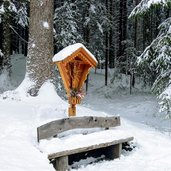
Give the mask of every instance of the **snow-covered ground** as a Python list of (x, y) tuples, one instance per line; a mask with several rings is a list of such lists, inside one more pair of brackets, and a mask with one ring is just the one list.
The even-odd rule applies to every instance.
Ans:
[(144, 87), (141, 82), (141, 78), (136, 79), (135, 87), (132, 94), (130, 96), (129, 89), (129, 77), (122, 76), (121, 80), (115, 80), (119, 82), (110, 83), (110, 76), (109, 78), (109, 82), (108, 86), (104, 86), (104, 76), (103, 72), (98, 71), (97, 74), (91, 74), (89, 78), (90, 79), (89, 84), (89, 90), (88, 94), (83, 102), (85, 106), (94, 110), (103, 111), (111, 115), (119, 114), (120, 116), (132, 121), (135, 122), (144, 124), (154, 128), (159, 131), (168, 135), (170, 134), (171, 130), (171, 120), (166, 119), (164, 113), (159, 113), (159, 106), (156, 97), (151, 94), (149, 88)]
[[(170, 122), (164, 120), (158, 112), (158, 107), (156, 99), (151, 94), (135, 91), (131, 96), (123, 86), (117, 89), (111, 84), (107, 87), (104, 86), (104, 74), (99, 73), (95, 74), (91, 73), (89, 83), (89, 92), (82, 104), (77, 107), (78, 116), (87, 115), (121, 115), (121, 130), (127, 131), (134, 136), (134, 144), (136, 147), (133, 151), (129, 152), (123, 151), (120, 159), (118, 159), (111, 161), (102, 161), (86, 166), (82, 165), (77, 171), (158, 171), (171, 171), (171, 142), (168, 133), (170, 128), (169, 126)], [(0, 171), (36, 171), (40, 170), (47, 171), (53, 171), (54, 169), (47, 159), (47, 154), (40, 152), (40, 148), (36, 138), (36, 128), (42, 124), (58, 118), (62, 118), (67, 116), (67, 102), (63, 101), (56, 93), (55, 89), (50, 83), (46, 83), (41, 89), (38, 97), (31, 97), (28, 95), (24, 94), (25, 85), (30, 83), (26, 80), (17, 90), (4, 93), (0, 95), (0, 128), (1, 132), (0, 137)], [(75, 136), (79, 139), (79, 133)], [(70, 169), (74, 171), (75, 169)]]

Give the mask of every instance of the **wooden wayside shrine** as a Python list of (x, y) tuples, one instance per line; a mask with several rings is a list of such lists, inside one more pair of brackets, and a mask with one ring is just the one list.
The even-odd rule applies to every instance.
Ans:
[(91, 67), (95, 68), (97, 64), (97, 60), (89, 50), (85, 48), (85, 46), (79, 43), (72, 45), (65, 48), (58, 53), (54, 56), (53, 61), (58, 67), (59, 70), (67, 93), (69, 105), (70, 105), (68, 111), (69, 116), (76, 116), (76, 104), (80, 104), (82, 99), (84, 95), (83, 90), (83, 85), (86, 79), (88, 74)]

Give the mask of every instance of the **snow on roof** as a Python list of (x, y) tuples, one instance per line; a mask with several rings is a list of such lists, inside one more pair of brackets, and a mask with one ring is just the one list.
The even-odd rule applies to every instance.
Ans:
[(68, 57), (69, 56), (73, 54), (71, 53), (73, 53), (80, 48), (83, 48), (97, 63), (97, 61), (95, 57), (84, 45), (80, 43), (77, 43), (66, 47), (56, 54), (53, 58), (53, 62), (56, 62), (61, 61)]

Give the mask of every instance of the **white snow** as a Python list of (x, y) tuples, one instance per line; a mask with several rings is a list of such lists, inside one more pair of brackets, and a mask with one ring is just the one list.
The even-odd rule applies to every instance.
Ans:
[(114, 129), (103, 131), (105, 130), (103, 130), (86, 135), (78, 134), (74, 135), (74, 134), (67, 137), (61, 138), (56, 138), (49, 140), (41, 140), (39, 146), (41, 151), (45, 152), (43, 153), (51, 154), (56, 152), (65, 151), (66, 151), (79, 148), (86, 147), (98, 144), (110, 142), (123, 138), (123, 139), (125, 138), (132, 137), (131, 133), (120, 127)]
[(171, 27), (170, 25), (168, 32), (170, 35), (171, 33)]
[(61, 61), (68, 57), (69, 56), (73, 54), (71, 53), (73, 53), (80, 48), (83, 48), (97, 63), (97, 61), (95, 57), (84, 45), (80, 43), (77, 43), (66, 47), (56, 54), (53, 58), (53, 62), (56, 62)]
[(1, 5), (0, 8), (0, 14), (3, 14), (5, 12), (4, 7), (4, 5)]
[(14, 3), (10, 2), (9, 7), (8, 6), (9, 11), (17, 13), (15, 12), (17, 12), (16, 5), (15, 7)]
[(112, 161), (104, 161), (99, 163), (93, 164), (83, 168), (78, 169), (78, 171), (145, 171), (161, 171), (165, 170), (168, 171), (171, 169), (170, 160), (170, 149), (171, 151), (170, 143), (170, 139), (168, 139), (162, 135), (153, 130), (143, 126), (139, 125), (139, 126), (135, 124), (127, 122), (123, 122), (122, 124), (124, 125), (125, 129), (131, 130), (134, 135), (137, 138), (134, 142), (136, 146), (136, 147), (132, 152), (126, 153), (123, 152), (121, 157), (120, 160), (116, 159)]
[[(35, 102), (33, 98), (29, 98), (24, 100), (15, 97), (18, 97), (17, 93), (8, 92), (8, 98), (4, 100), (6, 96), (2, 95), (2, 97), (0, 100), (0, 117), (1, 121), (0, 128), (1, 132), (0, 139), (0, 170), (11, 171), (11, 170), (18, 171), (25, 171), (30, 170), (34, 171), (41, 170), (48, 171), (53, 170), (52, 166), (47, 164), (48, 162), (46, 155), (39, 152), (36, 147), (36, 131), (35, 133), (36, 127), (37, 117), (35, 112), (36, 108), (38, 110), (40, 104), (36, 103), (36, 101), (42, 103), (37, 99)], [(24, 95), (20, 94), (22, 98)], [(34, 101), (33, 103), (30, 101)]]
[(90, 11), (95, 14), (96, 12), (96, 6), (94, 5), (90, 5)]
[(98, 22), (97, 21), (97, 25), (100, 32), (103, 33), (103, 29), (100, 23)]
[(32, 46), (34, 49), (36, 45), (35, 44), (34, 42), (32, 45)]
[(49, 23), (47, 21), (43, 21), (43, 27), (47, 29), (49, 29)]
[(43, 6), (44, 2), (41, 0), (39, 0), (40, 7), (41, 6)]
[[(102, 116), (117, 115), (121, 115), (121, 126), (104, 132), (105, 131), (90, 132), (86, 135), (83, 135), (78, 132), (69, 133), (62, 137), (56, 138), (52, 140), (52, 146), (49, 146), (50, 141), (44, 140), (41, 141), (40, 146), (37, 142), (36, 131), (37, 127), (43, 124), (59, 118), (63, 118), (67, 116), (67, 112), (68, 104), (59, 97), (56, 93), (54, 86), (48, 82), (43, 85), (37, 97), (32, 97), (27, 94), (28, 85), (33, 85), (27, 77), (15, 91), (10, 91), (0, 94), (0, 128), (1, 132), (0, 137), (0, 171), (54, 171), (54, 169), (47, 159), (47, 151), (54, 150), (72, 148), (75, 146), (79, 146), (79, 142), (84, 142), (85, 146), (96, 141), (110, 140), (114, 136), (124, 136), (127, 134), (134, 136), (134, 144), (136, 147), (130, 152), (122, 151), (121, 158), (110, 161), (102, 161), (85, 166), (81, 166), (77, 171), (160, 171), (171, 171), (171, 142), (168, 134), (170, 131), (170, 120), (163, 120), (158, 112), (158, 103), (152, 95), (138, 91), (137, 83), (133, 95), (127, 94), (127, 88), (121, 87), (113, 89), (113, 85), (104, 86), (104, 76), (103, 72), (97, 70), (97, 74), (91, 73), (89, 79), (89, 90), (88, 94), (81, 105), (77, 105), (77, 112), (78, 116), (91, 115), (98, 115)], [(54, 142), (59, 144), (59, 146), (53, 147)], [(46, 152), (44, 153), (40, 152), (40, 149)], [(71, 169), (71, 171), (76, 171), (76, 169)]]
[(153, 4), (164, 3), (167, 1), (163, 0), (149, 0), (147, 3), (148, 8), (151, 8), (149, 7)]
[(3, 56), (2, 50), (0, 48), (0, 57)]
[(145, 12), (150, 8), (151, 8), (151, 6), (159, 4), (162, 4), (164, 7), (166, 5), (167, 7), (167, 2), (169, 5), (170, 0), (142, 0), (133, 10), (129, 16), (130, 17), (131, 17), (139, 13), (139, 14), (143, 14)]

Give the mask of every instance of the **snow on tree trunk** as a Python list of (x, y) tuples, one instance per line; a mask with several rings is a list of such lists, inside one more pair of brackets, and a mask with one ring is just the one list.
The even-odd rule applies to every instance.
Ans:
[(46, 81), (50, 79), (52, 79), (52, 59), (54, 51), (53, 46), (53, 10), (54, 12), (53, 5), (53, 0), (30, 0), (30, 13), (29, 34), (28, 52), (27, 61), (27, 71), (29, 78), (33, 81), (35, 85), (33, 89), (36, 93), (38, 91), (42, 84)]

